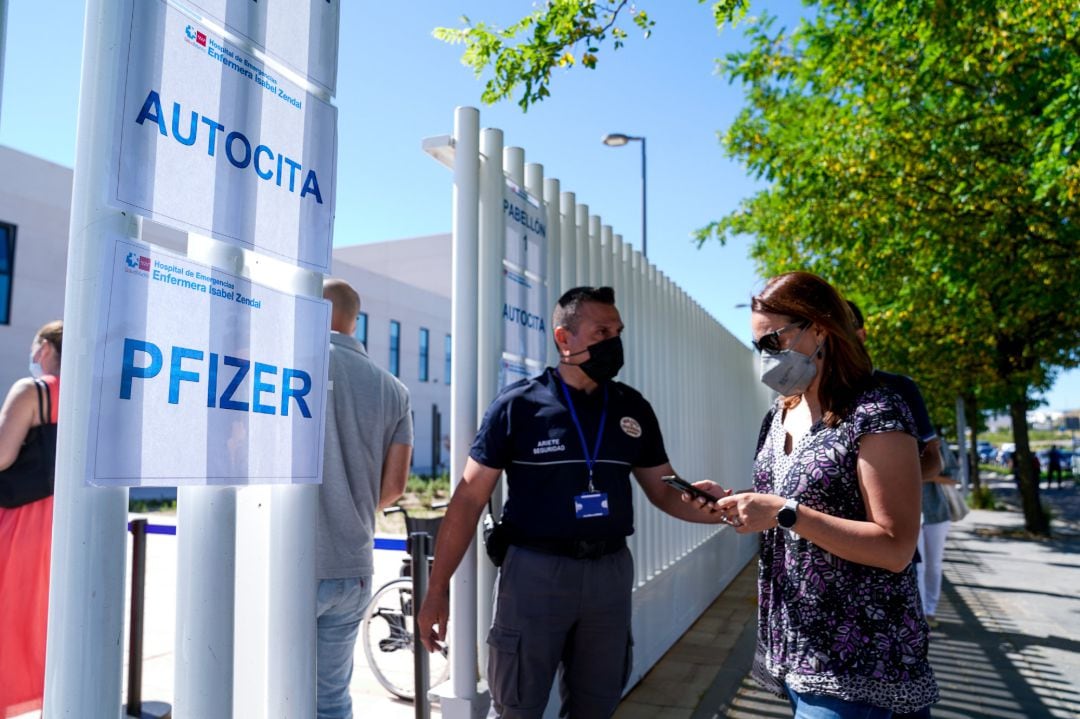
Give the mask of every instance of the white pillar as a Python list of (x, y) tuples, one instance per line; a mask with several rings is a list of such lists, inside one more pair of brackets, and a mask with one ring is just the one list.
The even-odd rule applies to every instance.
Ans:
[(593, 215), (589, 217), (588, 231), (589, 255), (589, 279), (588, 284), (592, 286), (598, 286), (602, 285), (601, 277), (602, 273), (601, 265), (600, 238), (601, 218), (597, 215)]
[(524, 149), (520, 147), (508, 147), (503, 150), (502, 170), (508, 178), (520, 187), (524, 189), (524, 174), (525, 160)]
[(559, 275), (560, 283), (557, 289), (556, 300), (564, 292), (579, 285), (577, 274), (579, 266), (578, 261), (578, 245), (576, 225), (576, 200), (574, 192), (562, 192), (560, 204), (560, 271)]
[(610, 286), (614, 284), (613, 275), (613, 247), (614, 243), (613, 234), (613, 228), (609, 225), (604, 225), (601, 227), (600, 240), (600, 269), (599, 284), (602, 286)]
[[(505, 242), (505, 227), (502, 205), (505, 188), (504, 168), (508, 157), (513, 157), (515, 148), (503, 148), (503, 131), (486, 127), (480, 134), (480, 148), (478, 236), (478, 275), (481, 279), (476, 286), (477, 306), (477, 388), (476, 405), (478, 414), (482, 415), (497, 393), (500, 361), (503, 343), (501, 317), (503, 299), (503, 284), (485, 279), (500, 276)], [(477, 628), (476, 645), (479, 676), (486, 678), (487, 660), (486, 632), (492, 621), (492, 594), (497, 572), (481, 550), (476, 556), (477, 566), (476, 596), (477, 600), (476, 623)], [(504, 495), (504, 482), (501, 478), (494, 490), (492, 500), (497, 517), (501, 517)]]
[[(174, 679), (174, 712), (177, 719), (214, 715), (225, 717), (233, 710), (236, 517), (236, 489), (232, 487), (180, 487), (177, 494), (177, 580)], [(243, 265), (243, 249), (192, 233), (188, 238), (188, 257), (239, 275)]]
[(574, 286), (586, 286), (590, 284), (589, 222), (588, 205), (580, 202), (576, 207), (576, 251), (577, 261), (576, 282)]
[[(477, 317), (479, 202), (479, 113), (475, 108), (459, 107), (455, 111), (454, 134), (455, 156), (453, 172), (452, 231), (452, 312), (451, 446), (450, 451), (451, 477), (455, 490), (460, 481), (469, 449), (478, 426)], [(477, 587), (477, 544), (474, 540), (472, 551), (466, 552), (451, 582), (451, 617), (448, 639), (451, 663), (451, 685), (441, 699), (440, 706), (445, 719), (473, 719), (487, 712), (487, 700), (477, 696)]]
[[(543, 164), (538, 163), (526, 163), (524, 177), (524, 184), (526, 191), (540, 202), (539, 215), (548, 218), (545, 201)], [(546, 279), (550, 278), (548, 271), (551, 266), (550, 233), (549, 234), (550, 222), (545, 222), (544, 260), (541, 264)], [(542, 292), (541, 314), (547, 316), (550, 320), (550, 307), (557, 297), (551, 297), (549, 292)], [(545, 355), (538, 360), (546, 363), (547, 358), (553, 354), (553, 342), (544, 342)]]
[(59, 432), (56, 469), (44, 707), (45, 717), (115, 717), (120, 713), (127, 507), (127, 488), (92, 488), (84, 485), (97, 327), (103, 312), (101, 286), (107, 279), (101, 268), (113, 236), (140, 237), (140, 222), (108, 206), (106, 182), (113, 145), (112, 128), (122, 92), (121, 78), (127, 58), (116, 39), (126, 34), (125, 3), (88, 0), (85, 18), (81, 84), (71, 209), (65, 299), (65, 351), (62, 358), (64, 400), (59, 407)]
[[(544, 182), (544, 197), (547, 208), (547, 300), (545, 310), (550, 313), (561, 294), (561, 225), (560, 181), (554, 178), (546, 178)], [(547, 343), (547, 365), (557, 366), (558, 354), (554, 342), (549, 336)], [(549, 334), (554, 329), (549, 328)], [(544, 317), (551, 317), (548, 313)]]
[(316, 703), (315, 635), (317, 590), (314, 560), (316, 545), (315, 530), (318, 511), (318, 487), (314, 485), (278, 485), (271, 488), (271, 540), (268, 547), (270, 575), (269, 600), (268, 705), (277, 717), (307, 716)]

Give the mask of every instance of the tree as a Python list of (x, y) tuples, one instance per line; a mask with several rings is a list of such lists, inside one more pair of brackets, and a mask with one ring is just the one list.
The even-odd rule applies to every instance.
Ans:
[[(655, 24), (645, 11), (625, 0), (598, 2), (594, 0), (548, 0), (543, 6), (503, 30), (482, 22), (474, 23), (467, 17), (462, 18), (463, 28), (436, 28), (432, 33), (441, 41), (465, 44), (462, 62), (473, 69), (478, 78), (489, 68), (493, 75), (486, 83), (481, 98), (483, 102), (491, 104), (507, 98), (517, 89), (522, 89), (517, 103), (525, 112), (533, 104), (549, 96), (553, 70), (580, 65), (593, 70), (597, 66), (600, 47), (609, 41), (615, 50), (623, 47), (629, 36), (619, 23), (627, 17), (648, 38)], [(713, 17), (719, 25), (732, 21), (743, 12), (746, 0), (713, 0)], [(697, 0), (701, 5), (707, 0)]]
[(1080, 215), (1076, 132), (1063, 129), (1062, 118), (1076, 118), (1080, 77), (1076, 9), (1051, 0), (1024, 3), (909, 0), (895, 3), (819, 2), (819, 14), (792, 31), (775, 31), (769, 18), (749, 26), (753, 49), (727, 58), (724, 73), (745, 83), (748, 104), (724, 137), (727, 150), (771, 184), (733, 212), (703, 230), (699, 239), (749, 232), (757, 238), (754, 255), (768, 273), (809, 267), (860, 298), (872, 313), (875, 360), (913, 373), (929, 393), (949, 399), (968, 394), (1007, 404), (1013, 422), (1020, 470), (1018, 480), (1028, 530), (1049, 532), (1031, 465), (1025, 418), (1031, 391), (1045, 385), (1052, 366), (1075, 366), (1080, 360), (1080, 296), (1073, 289), (1080, 266)]
[[(1031, 466), (1025, 419), (1032, 392), (1045, 386), (1054, 368), (1080, 364), (1080, 294), (1072, 289), (1080, 267), (1080, 36), (1080, 9), (1068, 0), (861, 0), (807, 0), (807, 18), (792, 30), (780, 29), (769, 15), (745, 23), (752, 49), (726, 58), (721, 73), (744, 84), (747, 105), (723, 138), (726, 149), (769, 186), (699, 232), (699, 242), (745, 233), (755, 236), (754, 255), (766, 275), (794, 268), (817, 271), (861, 303), (872, 326), (873, 355), (879, 364), (912, 373), (941, 414), (961, 395), (984, 409), (1007, 407), (1013, 420), (1019, 466), (1018, 480), (1027, 528), (1036, 534), (1049, 532)], [(550, 1), (535, 17), (558, 17), (578, 34), (527, 25), (537, 31), (523, 46), (544, 49), (538, 62), (499, 62), (515, 55), (492, 42), (492, 30), (464, 32), (457, 38), (469, 43), (474, 70), (491, 64), (502, 97), (523, 84), (522, 108), (546, 96), (554, 58), (585, 39), (591, 67), (626, 3), (598, 6), (589, 0)], [(745, 4), (735, 1), (714, 6), (718, 25), (740, 16)]]

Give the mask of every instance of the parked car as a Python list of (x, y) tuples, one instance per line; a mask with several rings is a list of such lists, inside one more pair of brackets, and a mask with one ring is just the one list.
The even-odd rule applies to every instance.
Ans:
[(987, 441), (979, 441), (976, 448), (977, 454), (980, 462), (987, 463), (994, 461), (998, 452), (991, 443)]
[(997, 453), (996, 459), (998, 464), (1002, 466), (1010, 466), (1013, 455), (1015, 451), (1015, 443), (1003, 443)]

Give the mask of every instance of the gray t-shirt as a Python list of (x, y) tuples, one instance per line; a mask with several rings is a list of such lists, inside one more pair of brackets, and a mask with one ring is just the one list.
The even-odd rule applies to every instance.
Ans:
[(413, 430), (408, 391), (402, 383), (371, 360), (361, 344), (352, 336), (331, 332), (329, 374), (330, 385), (326, 419), (323, 481), (319, 493), (319, 505), (316, 572), (319, 579), (369, 576), (373, 574), (373, 538), (384, 460), (391, 444), (413, 444)]

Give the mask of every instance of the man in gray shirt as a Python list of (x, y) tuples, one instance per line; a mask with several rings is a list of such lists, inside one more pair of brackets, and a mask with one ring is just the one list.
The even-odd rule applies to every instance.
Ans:
[(323, 475), (319, 496), (316, 572), (318, 582), (317, 605), (317, 715), (319, 719), (352, 719), (352, 704), (349, 692), (356, 638), (363, 611), (372, 593), (375, 512), (394, 503), (404, 491), (410, 467), (413, 433), (409, 396), (404, 384), (370, 360), (365, 349), (354, 337), (361, 302), (358, 293), (344, 280), (329, 279), (324, 282), (323, 296), (332, 302), (329, 375)]

